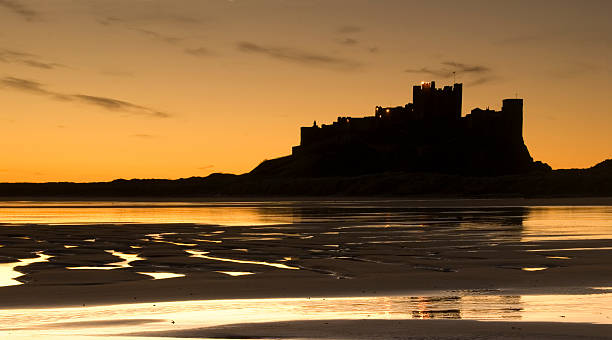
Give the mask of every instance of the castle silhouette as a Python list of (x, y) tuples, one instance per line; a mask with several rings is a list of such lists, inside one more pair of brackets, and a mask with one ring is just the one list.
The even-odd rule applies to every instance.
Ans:
[(470, 175), (498, 175), (522, 173), (540, 169), (550, 169), (546, 164), (533, 161), (523, 139), (523, 99), (503, 99), (501, 111), (476, 108), (462, 118), (462, 97), (463, 83), (437, 89), (433, 80), (413, 87), (413, 103), (395, 107), (376, 106), (374, 116), (360, 117), (340, 117), (331, 124), (318, 126), (316, 122), (311, 127), (302, 127), (300, 145), (293, 147), (291, 155), (263, 162), (250, 173), (259, 175), (318, 176), (341, 176), (393, 171), (451, 173)]

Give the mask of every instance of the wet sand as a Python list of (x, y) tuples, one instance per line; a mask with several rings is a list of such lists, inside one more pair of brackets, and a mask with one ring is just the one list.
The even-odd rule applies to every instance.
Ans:
[[(572, 234), (554, 224), (550, 230), (536, 225), (550, 217), (538, 209), (519, 207), (437, 207), (391, 206), (375, 202), (356, 209), (344, 206), (324, 207), (320, 206), (278, 207), (293, 223), (246, 226), (227, 226), (186, 223), (154, 224), (82, 224), (78, 225), (6, 224), (0, 227), (0, 263), (13, 263), (18, 259), (35, 258), (38, 251), (50, 257), (47, 262), (34, 263), (16, 269), (25, 275), (16, 279), (26, 284), (0, 287), (0, 309), (20, 308), (84, 306), (126, 303), (246, 298), (423, 295), (438, 291), (471, 291), (522, 295), (529, 294), (577, 294), (592, 293), (591, 287), (608, 287), (612, 281), (612, 238), (590, 233), (597, 229), (589, 224)], [(527, 334), (533, 338), (550, 338), (607, 337), (611, 326), (580, 324), (565, 324), (561, 327), (540, 323), (486, 323), (445, 321), (443, 330), (436, 322), (370, 320), (366, 324), (355, 321), (304, 322), (239, 325), (163, 334), (164, 336), (215, 337), (228, 334), (237, 337), (360, 338), (425, 338), (434, 334), (439, 338), (493, 338), (499, 328), (507, 329), (502, 338), (518, 338)], [(179, 273), (184, 277), (156, 280), (146, 273)], [(116, 266), (124, 260), (115, 252), (140, 257), (125, 266)], [(262, 208), (261, 214), (269, 216), (279, 212)], [(227, 274), (237, 272), (251, 275), (233, 276)], [(67, 269), (92, 266), (99, 269)], [(510, 327), (521, 327), (522, 333)], [(609, 232), (605, 222), (603, 232)]]
[[(38, 262), (16, 269), (26, 274), (16, 279), (28, 284), (0, 288), (0, 307), (69, 306), (151, 301), (275, 297), (369, 296), (401, 294), (432, 290), (475, 289), (510, 289), (519, 293), (564, 292), (609, 285), (612, 280), (612, 240), (560, 240), (524, 242), (512, 225), (482, 230), (449, 228), (448, 223), (429, 226), (427, 232), (420, 226), (391, 227), (353, 226), (337, 222), (300, 225), (283, 225), (251, 227), (227, 227), (196, 225), (153, 225), (3, 226), (0, 230), (0, 262), (12, 262), (16, 258), (33, 258), (33, 251), (42, 251), (50, 257), (47, 262)], [(110, 270), (68, 269), (82, 267), (110, 266), (122, 260), (107, 250), (137, 255), (144, 259), (131, 262), (129, 267)], [(153, 280), (142, 272), (169, 272), (187, 275), (180, 278)], [(255, 274), (235, 277), (220, 272), (249, 272)], [(157, 235), (168, 232), (177, 234)], [(203, 257), (193, 256), (204, 253)]]
[(392, 339), (421, 340), (442, 339), (464, 340), (473, 339), (528, 339), (532, 340), (555, 339), (612, 339), (612, 325), (598, 325), (575, 323), (511, 322), (484, 322), (465, 320), (458, 321), (454, 320), (315, 320), (313, 321), (298, 321), (248, 324), (238, 324), (180, 331), (141, 333), (133, 333), (139, 336), (148, 336), (186, 338), (245, 339)]

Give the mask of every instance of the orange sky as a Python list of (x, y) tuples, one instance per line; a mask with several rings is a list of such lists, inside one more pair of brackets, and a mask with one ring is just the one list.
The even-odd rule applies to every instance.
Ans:
[(496, 2), (487, 1), (319, 0), (82, 0), (0, 0), (0, 147), (2, 151), (0, 181), (103, 181), (118, 178), (175, 178), (206, 175), (213, 172), (244, 173), (264, 159), (285, 155), (299, 142), (299, 126), (334, 121), (338, 115), (372, 115), (374, 106), (402, 105), (411, 101), (411, 86), (423, 80), (436, 80), (439, 86), (452, 83), (449, 73), (457, 72), (457, 82), (464, 82), (464, 114), (476, 106), (499, 109), (502, 99), (518, 95), (525, 99), (524, 137), (534, 159), (547, 162), (554, 168), (587, 167), (612, 156), (612, 23), (608, 17), (612, 10), (612, 1), (532, 1)]

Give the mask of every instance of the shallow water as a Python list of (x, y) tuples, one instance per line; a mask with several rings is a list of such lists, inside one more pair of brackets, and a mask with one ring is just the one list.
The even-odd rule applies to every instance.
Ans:
[(17, 262), (0, 263), (0, 287), (6, 286), (10, 286), (23, 284), (24, 283), (15, 279), (24, 275), (18, 271), (17, 267), (24, 267), (31, 264), (41, 262), (46, 262), (51, 256), (46, 255), (38, 251), (35, 258), (30, 258), (18, 259)]
[[(494, 295), (485, 291), (456, 291), (427, 296), (394, 296), (347, 298), (258, 299), (250, 300), (220, 300), (132, 304), (79, 308), (0, 310), (0, 337), (63, 336), (114, 334), (149, 331), (163, 331), (195, 328), (237, 323), (263, 322), (297, 320), (366, 319), (457, 319), (493, 321), (521, 321), (582, 322), (612, 324), (612, 293), (603, 290), (600, 294), (568, 295), (503, 295), (502, 291)], [(589, 305), (594, 309), (585, 309), (583, 305)], [(123, 337), (112, 337), (119, 340)]]
[[(442, 261), (464, 256), (463, 264), (499, 257), (499, 262), (486, 265), (505, 270), (535, 276), (585, 259), (584, 253), (606, 252), (612, 249), (612, 206), (576, 207), (541, 206), (533, 207), (434, 207), (406, 205), (400, 201), (364, 201), (272, 202), (197, 203), (77, 202), (0, 202), (0, 228), (11, 229), (0, 238), (0, 250), (6, 258), (13, 251), (31, 250), (28, 256), (10, 257), (0, 264), (0, 286), (20, 284), (21, 269), (37, 262), (37, 270), (46, 270), (42, 264), (51, 262), (49, 269), (124, 271), (145, 275), (125, 277), (126, 280), (171, 279), (205, 271), (233, 280), (255, 277), (266, 271), (303, 271), (350, 280), (352, 276), (344, 272), (344, 264), (363, 262), (376, 265), (403, 265), (412, 270), (451, 273), (459, 269), (445, 266)], [(437, 295), (312, 299), (276, 299), (170, 302), (77, 308), (0, 310), (0, 337), (27, 338), (42, 334), (48, 338), (70, 336), (199, 327), (240, 322), (352, 318), (411, 319), (437, 318), (454, 319), (612, 323), (612, 293), (606, 288), (579, 294), (553, 295), (508, 295), (500, 291), (488, 292), (471, 291), (441, 292)], [(300, 261), (322, 261), (345, 261), (334, 268), (319, 268)], [(77, 256), (87, 257), (84, 265), (69, 265)], [(515, 264), (502, 256), (509, 253), (520, 253)], [(108, 260), (108, 254), (118, 257), (114, 262)]]
[[(432, 223), (458, 222), (460, 228), (476, 230), (490, 227), (490, 223), (502, 224), (519, 223), (521, 227), (521, 241), (560, 240), (610, 239), (612, 232), (612, 206), (548, 206), (526, 207), (441, 207), (429, 208), (425, 200), (422, 207), (408, 206), (401, 204), (412, 201), (380, 201), (317, 201), (217, 202), (200, 203), (178, 202), (58, 202), (12, 201), (0, 202), (0, 224), (70, 224), (183, 223), (208, 224), (227, 226), (263, 226), (298, 223), (319, 222), (354, 222), (349, 228), (420, 228)], [(250, 233), (250, 237), (272, 236), (283, 237), (291, 233)], [(482, 217), (487, 224), (477, 224), (460, 221), (464, 218)]]

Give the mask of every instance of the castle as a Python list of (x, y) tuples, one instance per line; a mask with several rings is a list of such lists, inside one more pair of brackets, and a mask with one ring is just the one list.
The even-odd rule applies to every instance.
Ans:
[(374, 116), (360, 117), (340, 117), (332, 123), (301, 128), (300, 145), (292, 148), (292, 155), (263, 163), (252, 172), (263, 174), (283, 174), (299, 176), (329, 176), (352, 175), (390, 171), (433, 172), (480, 175), (495, 175), (519, 173), (529, 171), (539, 164), (534, 163), (523, 140), (523, 99), (504, 99), (500, 111), (476, 108), (467, 115), (462, 117), (462, 83), (438, 88), (432, 80), (413, 87), (413, 102), (399, 107), (375, 107)]

